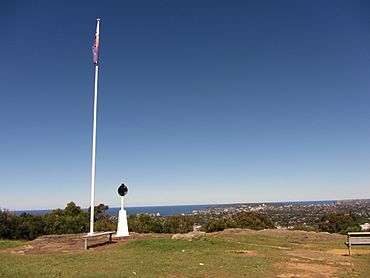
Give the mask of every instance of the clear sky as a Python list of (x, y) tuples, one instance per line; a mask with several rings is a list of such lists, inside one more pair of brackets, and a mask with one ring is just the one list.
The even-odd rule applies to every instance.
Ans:
[(1, 42), (0, 91), (0, 207), (10, 209), (42, 209), (62, 207), (71, 200), (84, 207), (89, 207), (90, 194), (93, 82), (94, 71), (91, 52), (97, 16), (101, 18), (100, 62), (97, 161), (96, 202), (119, 207), (117, 188), (123, 181), (129, 188), (126, 204), (130, 206), (145, 205), (192, 204), (370, 198), (370, 1), (275, 1), (179, 1), (0, 1)]

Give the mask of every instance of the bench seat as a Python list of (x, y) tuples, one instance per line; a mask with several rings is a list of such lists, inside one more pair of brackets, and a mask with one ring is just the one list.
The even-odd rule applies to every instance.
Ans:
[(347, 242), (344, 243), (347, 245), (349, 251), (349, 255), (351, 255), (351, 249), (352, 245), (370, 245), (370, 232), (349, 232), (347, 235)]
[(112, 241), (112, 235), (116, 232), (114, 231), (109, 231), (107, 232), (101, 232), (92, 234), (88, 234), (82, 237), (84, 239), (85, 245), (85, 249), (88, 249), (88, 240), (93, 238), (95, 237), (108, 236), (108, 243), (110, 244)]

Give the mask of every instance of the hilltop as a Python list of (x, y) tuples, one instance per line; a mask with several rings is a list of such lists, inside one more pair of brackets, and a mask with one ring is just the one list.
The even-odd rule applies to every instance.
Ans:
[(353, 249), (353, 256), (349, 257), (344, 243), (345, 236), (334, 234), (298, 231), (276, 230), (265, 230), (257, 231), (238, 229), (229, 229), (222, 232), (208, 233), (206, 240), (198, 240), (188, 241), (171, 239), (169, 234), (134, 234), (128, 239), (116, 239), (114, 244), (99, 246), (83, 251), (83, 243), (79, 235), (44, 236), (29, 242), (15, 241), (0, 241), (0, 277), (183, 277), (341, 277), (370, 277), (370, 247), (357, 247)]

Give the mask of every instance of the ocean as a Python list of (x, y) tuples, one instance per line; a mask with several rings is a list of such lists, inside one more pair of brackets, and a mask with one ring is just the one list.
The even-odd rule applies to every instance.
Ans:
[[(125, 207), (125, 209), (129, 215), (133, 215), (142, 213), (151, 214), (159, 214), (162, 216), (168, 216), (180, 214), (191, 214), (194, 210), (198, 211), (214, 205), (176, 205), (174, 206), (156, 206), (134, 207)], [(42, 215), (48, 213), (52, 211), (51, 209), (47, 210), (24, 210), (14, 211), (14, 213), (18, 215), (24, 213), (36, 215)], [(115, 216), (118, 215), (119, 207), (115, 207), (107, 209), (107, 214)]]

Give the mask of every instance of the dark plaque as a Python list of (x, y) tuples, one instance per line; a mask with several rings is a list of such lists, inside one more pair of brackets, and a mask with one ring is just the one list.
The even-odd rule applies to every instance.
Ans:
[(125, 196), (127, 194), (128, 190), (127, 186), (125, 184), (121, 184), (118, 189), (118, 194), (121, 196)]

